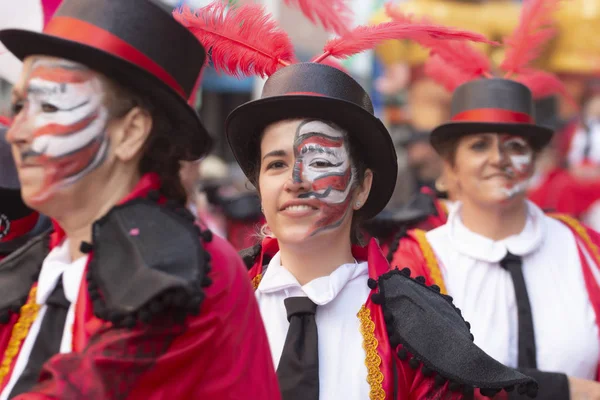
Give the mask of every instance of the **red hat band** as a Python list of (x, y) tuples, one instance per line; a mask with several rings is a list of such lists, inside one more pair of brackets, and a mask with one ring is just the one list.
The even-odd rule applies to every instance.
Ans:
[(474, 109), (463, 111), (455, 115), (450, 119), (454, 122), (465, 122), (488, 123), (504, 123), (535, 124), (533, 117), (526, 113), (503, 109), (491, 108), (481, 108), (479, 109)]
[(145, 70), (160, 79), (183, 97), (187, 98), (185, 91), (170, 74), (154, 61), (143, 53), (128, 43), (112, 33), (88, 22), (71, 17), (63, 16), (55, 16), (44, 29), (44, 33), (99, 49), (123, 59)]

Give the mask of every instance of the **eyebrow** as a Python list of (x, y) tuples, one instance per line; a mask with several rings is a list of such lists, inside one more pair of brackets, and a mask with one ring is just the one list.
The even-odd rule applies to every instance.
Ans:
[(282, 157), (286, 155), (287, 153), (283, 150), (275, 150), (266, 154), (263, 158), (263, 160), (269, 157)]

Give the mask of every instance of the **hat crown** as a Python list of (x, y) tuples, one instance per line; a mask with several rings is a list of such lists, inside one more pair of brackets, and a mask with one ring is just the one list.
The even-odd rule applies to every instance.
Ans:
[(332, 66), (315, 63), (299, 63), (290, 65), (280, 69), (268, 78), (263, 89), (262, 98), (290, 95), (302, 95), (331, 98), (354, 103), (374, 115), (372, 102), (368, 94), (357, 81), (344, 72)]
[(458, 114), (468, 111), (483, 109), (492, 109), (510, 111), (529, 115), (533, 120), (534, 114), (534, 105), (531, 92), (526, 86), (518, 82), (505, 79), (492, 78), (488, 79), (479, 79), (468, 82), (458, 87), (455, 91), (452, 99), (451, 110), (451, 116), (454, 117)]
[(54, 23), (64, 24), (65, 19), (69, 18), (93, 25), (125, 42), (146, 56), (168, 73), (179, 85), (188, 97), (191, 94), (206, 57), (206, 51), (196, 37), (164, 10), (149, 0), (64, 0), (47, 26), (48, 33), (53, 35), (52, 28)]

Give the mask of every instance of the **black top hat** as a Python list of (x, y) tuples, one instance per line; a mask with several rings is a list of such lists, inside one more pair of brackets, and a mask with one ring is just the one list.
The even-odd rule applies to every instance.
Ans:
[(456, 89), (453, 95), (451, 109), (451, 121), (434, 129), (431, 134), (431, 143), (438, 152), (445, 141), (450, 138), (477, 133), (509, 133), (526, 138), (533, 148), (539, 150), (549, 143), (553, 134), (552, 130), (535, 123), (533, 98), (530, 90), (524, 85), (515, 81), (505, 79), (492, 78), (473, 80), (462, 85)]
[(373, 217), (385, 207), (394, 190), (397, 174), (397, 160), (392, 140), (387, 130), (381, 121), (375, 117), (371, 100), (363, 88), (351, 77), (337, 68), (317, 63), (300, 63), (281, 68), (266, 81), (261, 98), (242, 105), (234, 110), (228, 117), (226, 123), (226, 133), (233, 152), (244, 173), (249, 177), (259, 158), (259, 139), (265, 127), (274, 122), (291, 118), (315, 118), (333, 122), (348, 131), (350, 139), (360, 152), (367, 167), (373, 171), (373, 183), (367, 202), (359, 211), (364, 218)]
[(150, 98), (171, 119), (178, 136), (171, 138), (180, 142), (182, 147), (188, 150), (184, 159), (193, 160), (202, 157), (210, 148), (211, 139), (195, 111), (186, 103), (197, 81), (206, 56), (204, 49), (196, 37), (167, 13), (149, 0), (64, 0), (59, 8), (42, 33), (14, 29), (0, 30), (0, 41), (20, 60), (32, 55), (47, 55), (72, 60), (83, 64)]

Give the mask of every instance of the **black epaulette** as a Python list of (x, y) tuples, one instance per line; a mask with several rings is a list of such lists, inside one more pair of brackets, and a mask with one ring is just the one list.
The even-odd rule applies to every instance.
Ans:
[(50, 232), (46, 232), (31, 239), (22, 246), (0, 262), (0, 324), (5, 324), (9, 322), (11, 314), (18, 314), (21, 308), (26, 302), (32, 286), (37, 280), (39, 275), (42, 264), (49, 252), (49, 246)]
[(262, 250), (262, 246), (261, 243), (257, 243), (257, 244), (251, 247), (242, 250), (238, 253), (242, 259), (247, 268), (247, 269), (251, 269), (254, 265), (260, 254)]
[(194, 216), (186, 209), (173, 202), (163, 206), (151, 200), (137, 199), (115, 207), (105, 216), (92, 225), (92, 244), (82, 243), (81, 252), (93, 251), (86, 278), (95, 316), (121, 327), (132, 327), (139, 323), (148, 323), (156, 315), (171, 315), (182, 321), (189, 315), (198, 315), (204, 296), (203, 288), (211, 284), (209, 276), (211, 256), (202, 244), (212, 240), (212, 232), (201, 230), (194, 222)]
[(535, 397), (538, 387), (536, 381), (495, 360), (474, 344), (469, 323), (464, 320), (459, 309), (454, 306), (451, 297), (440, 293), (440, 288), (435, 285), (427, 286), (424, 277), (410, 278), (410, 271), (407, 267), (401, 271), (396, 269), (384, 274), (377, 280), (369, 279), (369, 288), (379, 290), (370, 297), (374, 304), (381, 304), (391, 345), (401, 360), (406, 360), (412, 369), (420, 369), (425, 376), (433, 376), (437, 385), (441, 386), (449, 382), (450, 389), (468, 394), (473, 393), (474, 388), (479, 388), (482, 395), (492, 397), (502, 390), (510, 391), (516, 388), (519, 393)]

